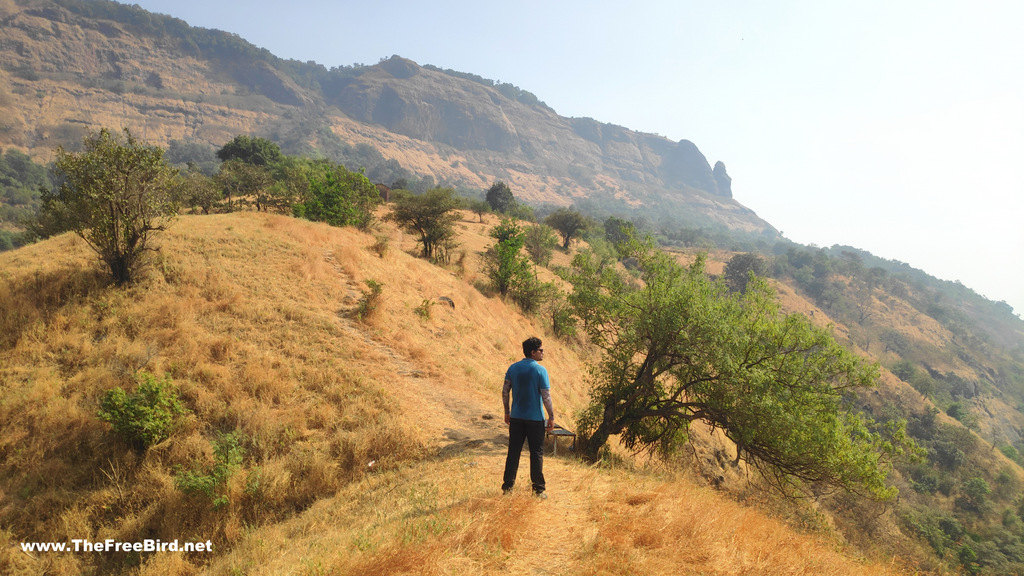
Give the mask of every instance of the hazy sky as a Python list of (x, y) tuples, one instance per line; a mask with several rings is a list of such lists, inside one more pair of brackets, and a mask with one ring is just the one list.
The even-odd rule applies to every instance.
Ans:
[(907, 263), (943, 279), (958, 281), (991, 299), (1008, 301), (1020, 315), (1024, 308), (1024, 1), (794, 1), (715, 0), (503, 2), (437, 0), (430, 2), (375, 0), (337, 1), (132, 0), (144, 8), (182, 18), (193, 25), (230, 31), (280, 57), (331, 65), (374, 64), (391, 54), (516, 85), (536, 95), (563, 116), (586, 117), (697, 144), (710, 162), (724, 161), (733, 180), (733, 196), (796, 242), (826, 246), (844, 243)]

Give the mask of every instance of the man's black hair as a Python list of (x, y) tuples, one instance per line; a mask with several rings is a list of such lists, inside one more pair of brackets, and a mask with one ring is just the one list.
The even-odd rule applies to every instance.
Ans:
[(531, 337), (525, 340), (522, 345), (525, 358), (530, 358), (533, 351), (542, 348), (542, 340), (536, 337)]

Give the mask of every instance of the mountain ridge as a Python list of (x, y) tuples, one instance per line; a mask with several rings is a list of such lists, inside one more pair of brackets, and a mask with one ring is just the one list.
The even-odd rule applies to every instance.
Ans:
[(771, 238), (779, 237), (776, 230), (732, 197), (723, 163), (718, 176), (696, 145), (686, 140), (678, 142), (586, 118), (562, 118), (528, 92), (467, 74), (445, 71), (393, 55), (374, 66), (326, 68), (318, 64), (282, 60), (232, 34), (192, 27), (181, 20), (104, 0), (25, 0), (6, 3), (0, 28), (0, 106), (8, 118), (0, 128), (0, 146), (20, 150), (47, 161), (57, 145), (74, 147), (88, 129), (129, 127), (147, 141), (166, 147), (173, 139), (218, 147), (240, 132), (271, 137), (288, 152), (311, 151), (331, 157), (331, 140), (366, 133), (384, 156), (433, 181), (472, 190), (483, 190), (496, 180), (507, 180), (519, 198), (533, 203), (566, 206), (583, 197), (610, 207), (674, 221), (677, 226), (710, 227)]

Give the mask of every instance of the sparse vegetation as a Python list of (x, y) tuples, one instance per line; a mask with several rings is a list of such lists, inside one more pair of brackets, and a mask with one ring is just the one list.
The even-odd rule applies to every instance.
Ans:
[[(93, 514), (85, 525), (125, 530), (139, 521), (126, 506), (145, 486), (167, 486), (148, 496), (176, 511), (186, 473), (193, 473), (199, 506), (149, 522), (158, 537), (167, 538), (191, 525), (219, 536), (215, 570), (259, 558), (269, 569), (300, 564), (300, 557), (262, 558), (256, 542), (277, 543), (277, 521), (322, 526), (291, 542), (287, 550), (350, 541), (343, 554), (321, 557), (324, 571), (357, 571), (368, 566), (399, 566), (407, 559), (474, 563), (480, 573), (510, 570), (501, 557), (532, 558), (518, 543), (527, 526), (509, 522), (510, 506), (530, 506), (530, 500), (492, 498), (491, 453), (476, 450), (448, 459), (423, 458), (422, 447), (444, 437), (443, 427), (420, 430), (408, 426), (398, 406), (412, 398), (435, 407), (428, 392), (443, 372), (447, 383), (485, 396), (494, 391), (485, 375), (506, 362), (519, 334), (541, 329), (497, 299), (482, 298), (446, 271), (398, 252), (383, 260), (369, 249), (377, 238), (357, 231), (253, 212), (196, 217), (168, 234), (159, 269), (127, 289), (142, 299), (83, 281), (81, 288), (49, 286), (55, 277), (72, 278), (75, 272), (34, 273), (33, 267), (0, 258), (10, 280), (0, 304), (0, 318), (11, 318), (7, 305), (30, 311), (44, 305), (49, 312), (31, 315), (48, 336), (39, 340), (32, 328), (20, 328), (4, 350), (3, 379), (13, 403), (0, 407), (6, 434), (31, 426), (49, 439), (61, 425), (28, 408), (27, 388), (58, 387), (99, 375), (104, 388), (92, 393), (92, 412), (79, 416), (74, 397), (47, 394), (48, 410), (86, 431), (84, 440), (100, 447), (86, 468), (66, 454), (76, 453), (78, 443), (45, 448), (55, 455), (47, 466), (87, 474), (99, 468), (120, 482), (126, 498), (110, 504), (126, 518), (121, 524)], [(754, 511), (693, 488), (682, 471), (674, 480), (624, 468), (628, 460), (597, 470), (556, 458), (549, 460), (556, 507), (571, 497), (581, 514), (569, 520), (606, 535), (569, 545), (568, 551), (596, 569), (610, 566), (627, 553), (631, 569), (660, 571), (659, 565), (706, 567), (732, 561), (753, 570), (730, 552), (738, 545), (773, 563), (811, 571), (806, 553), (795, 552), (791, 534), (785, 547), (762, 536), (783, 530)], [(134, 452), (95, 440), (107, 434), (95, 418), (95, 398), (122, 376), (110, 367), (109, 355), (151, 372), (170, 372), (194, 415), (182, 419), (178, 431), (160, 445), (161, 460), (156, 467), (137, 468), (121, 463)], [(340, 329), (336, 304), (339, 282), (357, 290), (369, 278), (387, 282), (389, 300), (409, 305), (380, 307), (365, 328), (366, 340)], [(555, 392), (567, 407), (585, 407), (584, 360), (553, 338), (550, 368), (558, 377)], [(70, 471), (39, 485), (27, 460), (0, 460), (0, 478), (21, 492), (44, 495), (78, 485)], [(245, 457), (224, 483), (212, 482), (216, 460), (208, 429), (244, 432)], [(415, 310), (425, 299), (419, 287), (445, 285), (458, 304), (439, 331), (437, 317), (424, 321)], [(27, 247), (18, 262), (52, 250), (49, 243), (62, 242), (56, 267), (82, 261), (84, 247), (70, 236)], [(879, 567), (846, 563), (824, 546), (811, 555), (839, 574), (896, 573)], [(487, 226), (470, 223), (459, 238), (474, 255), (493, 242)], [(667, 544), (698, 528), (705, 560), (696, 560)], [(412, 363), (420, 375), (403, 378), (377, 344)], [(735, 516), (762, 537), (738, 540), (724, 518)], [(14, 499), (18, 518), (34, 515), (43, 499)], [(978, 559), (995, 557), (970, 538), (945, 549), (955, 556), (967, 541)], [(15, 366), (36, 365), (52, 376), (30, 383)], [(2, 518), (14, 535), (30, 534), (30, 528), (9, 515)], [(997, 501), (998, 481), (972, 472), (992, 488), (982, 507)], [(464, 369), (451, 371), (441, 362), (457, 349)], [(147, 570), (165, 568), (170, 556), (143, 558)], [(72, 555), (60, 560), (78, 573), (89, 559)], [(663, 519), (663, 532), (642, 529), (653, 515)], [(325, 249), (333, 250), (339, 270), (321, 263)], [(163, 342), (152, 352), (133, 349), (133, 342)], [(398, 239), (398, 229), (386, 223), (378, 234)], [(467, 275), (480, 274), (476, 258), (467, 258)], [(116, 491), (116, 482), (102, 475), (101, 488)], [(96, 329), (106, 334), (102, 347), (92, 343)], [(556, 251), (553, 262), (566, 265), (569, 257)], [(415, 508), (418, 520), (409, 526), (407, 513)], [(216, 485), (209, 498), (198, 486)], [(683, 512), (697, 506), (699, 521)], [(43, 450), (32, 438), (24, 449)], [(559, 557), (566, 567), (580, 564)], [(958, 449), (978, 452), (964, 442)]]
[(431, 309), (435, 303), (429, 299), (424, 299), (421, 304), (414, 309), (414, 312), (419, 316), (425, 320), (429, 320), (431, 316)]
[[(979, 443), (957, 423), (933, 422), (929, 425), (911, 415), (908, 430), (928, 451), (928, 461), (899, 465), (907, 486), (902, 500), (919, 506), (922, 498), (938, 498), (949, 503), (939, 511), (960, 523), (966, 535), (958, 540), (938, 537), (933, 529), (937, 522), (923, 516), (911, 521), (900, 511), (906, 536), (937, 543), (929, 548), (969, 571), (999, 573), (1015, 570), (1015, 548), (1021, 540), (1020, 515), (1013, 503), (1020, 489), (1016, 474), (995, 466), (990, 473), (978, 464)], [(281, 461), (272, 456), (277, 449), (295, 459), (299, 458), (286, 449), (274, 448), (275, 442), (294, 443), (294, 428), (271, 433), (245, 430), (246, 461), (220, 468), (236, 470), (238, 474), (219, 474), (218, 463), (238, 460), (218, 455), (220, 437), (215, 437), (213, 445), (199, 435), (195, 424), (210, 416), (198, 410), (195, 417), (176, 418), (180, 434), (195, 445), (213, 447), (213, 464), (195, 464), (208, 456), (193, 455), (170, 461), (164, 475), (177, 467), (172, 484), (181, 492), (201, 495), (210, 508), (200, 516), (202, 522), (231, 522), (237, 520), (234, 503), (248, 511), (241, 514), (246, 522), (267, 522), (287, 516), (287, 511), (327, 497), (350, 480), (359, 478), (359, 461), (377, 466), (381, 443), (366, 444), (350, 437), (329, 449), (346, 463), (339, 468), (341, 475), (333, 478), (323, 475), (325, 462), (314, 463), (310, 477), (296, 459), (289, 470), (304, 477), (302, 488), (290, 495), (280, 491)], [(890, 298), (913, 298), (921, 287), (893, 282), (891, 277), (847, 254), (840, 258), (812, 253), (807, 256), (795, 251), (772, 263), (778, 273), (781, 263), (800, 280), (795, 283), (826, 310), (850, 320), (849, 326), (867, 326), (877, 317), (872, 302), (895, 290)], [(352, 286), (364, 282), (368, 289), (357, 300), (352, 316), (376, 332), (375, 338), (393, 338), (411, 358), (443, 357), (444, 351), (425, 352), (422, 342), (428, 339), (446, 339), (451, 328), (438, 328), (438, 319), (432, 316), (433, 300), (407, 294), (409, 287), (424, 285), (422, 279), (405, 280), (392, 297), (407, 304), (395, 308), (379, 306), (383, 285), (377, 272), (352, 275)], [(972, 404), (985, 393), (981, 384), (944, 364), (942, 370), (903, 358), (918, 353), (920, 345), (899, 326), (889, 325), (865, 341), (883, 350), (887, 367), (935, 400), (942, 413), (982, 430)], [(15, 308), (0, 310), (0, 322), (12, 328), (5, 341), (15, 344), (26, 334), (31, 334), (33, 323), (51, 317), (53, 307), (92, 301), (105, 288), (81, 273), (60, 273), (67, 280), (61, 287), (45, 288), (56, 276), (39, 276), (35, 289), (7, 289), (13, 303), (48, 306), (47, 310), (23, 314)], [(521, 246), (517, 252), (529, 273), (519, 275), (520, 282), (506, 292), (523, 312), (535, 313), (548, 298), (550, 303), (543, 306), (550, 329), (572, 346), (585, 349), (594, 342), (593, 334), (586, 334), (584, 317), (574, 316), (549, 283), (540, 280), (551, 272), (525, 261)], [(887, 441), (897, 447), (902, 440), (900, 421), (905, 415), (870, 402), (858, 405), (865, 413), (843, 423), (849, 426), (884, 450)], [(616, 250), (613, 238), (634, 236), (636, 227), (630, 223), (608, 219), (603, 236), (585, 235), (599, 257), (632, 271), (621, 276), (625, 279), (644, 273), (642, 264), (629, 250)], [(284, 186), (297, 198), (309, 198), (307, 187), (293, 184), (306, 182), (310, 160), (284, 156), (271, 170), (270, 188)], [(423, 547), (426, 535), (440, 539), (460, 530), (452, 517), (438, 517), (394, 535), (406, 545)], [(391, 228), (355, 243), (366, 249), (344, 251), (346, 260), (376, 253), (374, 268), (390, 268), (405, 258), (382, 258), (396, 232)], [(163, 278), (170, 286), (190, 286), (188, 267), (181, 264), (179, 253), (163, 252), (153, 279)], [(133, 359), (117, 359), (111, 363), (111, 376), (119, 378), (163, 355), (151, 344)], [(458, 275), (471, 280), (483, 272), (475, 255), (484, 251), (486, 242), (461, 251)], [(914, 309), (946, 323), (953, 319), (961, 323), (965, 320), (950, 304), (915, 302)], [(195, 402), (196, 382), (212, 378), (209, 366), (201, 376), (173, 367), (176, 382), (183, 373), (182, 404)], [(221, 363), (231, 361), (239, 344), (222, 337), (210, 346), (210, 357)], [(207, 302), (228, 310), (238, 305), (238, 297), (205, 287)], [(305, 263), (292, 267), (306, 278), (317, 277), (317, 255), (307, 251)], [(383, 540), (364, 531), (359, 537), (361, 554), (380, 550)], [(286, 305), (281, 312), (286, 323), (305, 319), (308, 313)], [(135, 338), (144, 331), (137, 316), (123, 320), (125, 330)], [(388, 325), (398, 309), (417, 319), (415, 324), (401, 323), (392, 329)], [(472, 226), (480, 230), (480, 239), (488, 237), (476, 223), (463, 222), (447, 241), (454, 247), (455, 238)], [(461, 371), (466, 378), (478, 378), (489, 370), (469, 363)], [(950, 324), (958, 337), (983, 341), (962, 324)], [(161, 450), (180, 449), (182, 440), (172, 436), (160, 441)], [(62, 366), (58, 373), (75, 373), (75, 363), (60, 351)], [(254, 202), (258, 209), (271, 203), (256, 200), (257, 193), (241, 193), (234, 199)], [(193, 188), (200, 189), (213, 181), (193, 170)], [(398, 335), (413, 330), (430, 330), (431, 334), (416, 340)], [(213, 197), (203, 210), (214, 215), (225, 208)], [(610, 446), (629, 445), (630, 435), (611, 435)], [(123, 478), (124, 468), (108, 463), (110, 478)], [(439, 369), (429, 360), (422, 360), (427, 368), (411, 371), (424, 375)], [(1016, 447), (1003, 443), (997, 453), (1012, 458)], [(419, 444), (413, 441), (411, 449), (400, 449), (396, 452), (413, 458)], [(564, 267), (569, 257), (558, 251), (552, 258)], [(541, 229), (507, 221), (524, 233)], [(582, 389), (573, 393), (580, 408), (586, 403)], [(101, 318), (111, 310), (110, 302), (98, 307)], [(179, 185), (175, 193), (184, 199), (186, 186)], [(843, 407), (852, 406), (852, 394), (843, 398)], [(146, 445), (124, 440), (141, 452)], [(860, 472), (850, 465), (847, 480)], [(115, 389), (119, 384), (108, 381), (103, 390)], [(399, 201), (409, 193), (399, 191), (395, 196)], [(764, 467), (767, 478), (772, 478), (772, 468)], [(656, 425), (643, 432), (658, 434)], [(842, 282), (843, 273), (856, 280)], [(452, 224), (459, 219), (452, 208)], [(351, 275), (350, 264), (340, 265)], [(307, 456), (317, 458), (317, 453), (303, 452)], [(775, 480), (797, 477), (782, 475)], [(109, 454), (107, 458), (128, 458)]]
[(390, 240), (387, 236), (381, 235), (377, 235), (371, 248), (379, 257), (383, 258), (387, 253), (390, 248)]
[[(195, 572), (245, 546), (249, 535), (295, 517), (372, 473), (388, 472), (421, 459), (428, 438), (412, 426), (393, 395), (377, 385), (395, 374), (381, 365), (381, 358), (341, 329), (349, 321), (333, 305), (342, 275), (323, 263), (323, 250), (369, 240), (362, 233), (280, 216), (248, 212), (185, 217), (189, 223), (166, 232), (159, 262), (129, 286), (111, 287), (96, 278), (88, 247), (76, 235), (59, 236), (0, 256), (0, 386), (6, 399), (0, 406), (0, 484), (6, 501), (0, 513), (0, 565), (10, 574), (107, 572), (128, 573), (140, 567), (165, 574), (183, 566)], [(173, 382), (180, 404), (191, 411), (178, 416), (169, 436), (142, 452), (119, 440), (97, 413), (100, 398), (119, 386), (129, 398), (139, 390), (133, 371), (170, 376), (153, 377), (155, 383)], [(150, 539), (209, 538), (216, 543), (217, 555), (201, 558), (144, 553), (129, 564), (101, 554), (25, 555), (16, 542), (56, 540), (105, 532), (118, 540), (135, 541), (142, 530)], [(243, 465), (207, 497), (200, 489), (197, 500), (174, 485), (179, 471), (216, 478), (216, 430), (238, 431), (237, 446), (245, 448)], [(362, 268), (384, 263), (369, 251), (346, 250), (344, 264), (363, 278)], [(408, 257), (389, 266), (386, 278), (408, 267)], [(230, 469), (238, 459), (221, 449), (220, 461)], [(123, 422), (142, 421), (127, 410)]]

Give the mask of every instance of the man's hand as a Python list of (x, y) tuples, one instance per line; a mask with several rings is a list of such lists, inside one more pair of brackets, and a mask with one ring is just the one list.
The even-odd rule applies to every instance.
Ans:
[(554, 422), (553, 418), (552, 418), (547, 421), (546, 431), (549, 432), (553, 431), (554, 427)]
[(506, 424), (510, 424), (510, 415), (509, 413), (505, 413), (504, 417), (504, 421)]

